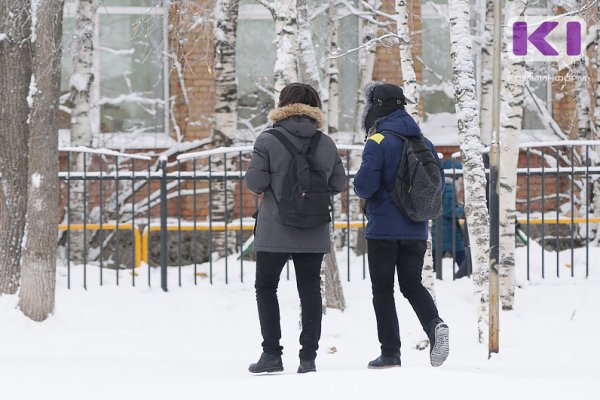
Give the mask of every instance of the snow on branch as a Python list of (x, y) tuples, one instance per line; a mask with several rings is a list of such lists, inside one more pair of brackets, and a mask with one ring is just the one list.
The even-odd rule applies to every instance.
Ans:
[(132, 55), (136, 52), (134, 48), (126, 49), (115, 49), (107, 47), (100, 47), (102, 46), (96, 48), (99, 48), (97, 49), (115, 55)]
[(396, 17), (395, 15), (389, 14), (382, 11), (376, 8), (365, 0), (361, 0), (361, 4), (368, 10), (372, 12), (373, 14), (395, 21)]
[(273, 17), (274, 19), (275, 17), (275, 5), (271, 2), (265, 1), (267, 0), (256, 0), (259, 4), (263, 5), (271, 14)]
[(76, 147), (67, 147), (59, 148), (59, 151), (64, 152), (83, 153), (87, 153), (103, 155), (107, 156), (122, 157), (138, 159), (143, 160), (151, 160), (151, 158), (147, 156), (125, 153), (117, 152), (112, 150), (99, 148), (91, 148), (83, 146), (78, 146)]
[(360, 50), (364, 48), (368, 48), (377, 43), (384, 42), (390, 39), (397, 39), (398, 35), (394, 33), (387, 33), (379, 37), (373, 39), (368, 42), (361, 45), (355, 48), (351, 49), (339, 54), (335, 54), (327, 57), (326, 59), (335, 59), (340, 58)]
[(125, 94), (112, 98), (102, 97), (97, 101), (96, 105), (107, 105), (105, 104), (114, 105), (119, 105), (125, 103), (131, 102), (150, 105), (164, 105), (164, 99), (156, 98), (148, 98), (143, 96), (139, 93), (131, 93), (129, 94)]
[(309, 15), (308, 20), (311, 21), (315, 20), (317, 18), (327, 11), (329, 4), (327, 3), (325, 3), (315, 9), (314, 12)]
[[(380, 26), (388, 26), (388, 22), (378, 21), (372, 12), (368, 12), (362, 11), (358, 9), (352, 4), (347, 0), (339, 0), (339, 4), (343, 5), (349, 13), (348, 15), (353, 15), (357, 17), (365, 20), (372, 24)], [(340, 17), (344, 17), (347, 15), (343, 15)], [(393, 17), (389, 16), (391, 18)]]
[(539, 98), (534, 92), (529, 83), (525, 84), (526, 101), (526, 105), (533, 106), (534, 110), (539, 111), (539, 117), (544, 126), (552, 132), (559, 138), (564, 140), (568, 139), (567, 135), (563, 132), (559, 125), (556, 122), (548, 110), (544, 101)]

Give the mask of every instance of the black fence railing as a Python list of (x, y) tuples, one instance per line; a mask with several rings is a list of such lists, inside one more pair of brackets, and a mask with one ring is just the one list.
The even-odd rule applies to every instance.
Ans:
[[(187, 281), (195, 284), (206, 277), (211, 283), (218, 278), (226, 283), (248, 279), (247, 263), (253, 261), (252, 246), (254, 222), (252, 218), (261, 197), (248, 191), (243, 184), (244, 172), (250, 160), (251, 147), (217, 149), (182, 155), (174, 160), (154, 160), (145, 156), (76, 148), (61, 152), (61, 172), (63, 220), (60, 226), (60, 253), (66, 267), (68, 287), (80, 280), (85, 288), (91, 281), (100, 285), (129, 283), (135, 285), (142, 281), (149, 286), (159, 285), (165, 290), (171, 285), (183, 286)], [(600, 146), (600, 142), (560, 142), (560, 144), (525, 144), (522, 149), (517, 172), (517, 245), (526, 249), (527, 279), (533, 268), (540, 269), (543, 278), (550, 273), (549, 257), (555, 252), (552, 270), (559, 276), (565, 263), (565, 251), (570, 251), (570, 275), (588, 276), (590, 269), (590, 247), (597, 247), (600, 219), (594, 216), (591, 202), (594, 189), (599, 190), (600, 167), (596, 166), (590, 146)], [(359, 165), (362, 146), (339, 146), (346, 170), (348, 183), (346, 190), (334, 199), (333, 222), (340, 275), (347, 280), (365, 279), (367, 269), (366, 246), (362, 237), (367, 221), (352, 189), (352, 179)], [(462, 173), (455, 165), (445, 171), (452, 194), (450, 215), (435, 221), (435, 268), (438, 278), (449, 272), (442, 261), (444, 257), (452, 258), (452, 276), (457, 272), (457, 256), (465, 249), (468, 263), (468, 249), (458, 248), (457, 236), (465, 227), (457, 208), (463, 201), (463, 193), (455, 183)], [(576, 269), (576, 252), (583, 252), (584, 271)], [(444, 238), (445, 226), (450, 223), (450, 238)], [(450, 249), (444, 248), (444, 239), (451, 243)]]

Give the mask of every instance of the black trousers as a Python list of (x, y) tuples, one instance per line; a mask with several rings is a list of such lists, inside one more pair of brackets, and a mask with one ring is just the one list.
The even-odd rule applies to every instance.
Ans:
[(426, 247), (426, 240), (381, 240), (367, 239), (370, 278), (372, 283), (373, 303), (377, 321), (378, 337), (381, 344), (381, 354), (387, 356), (399, 355), (401, 345), (399, 331), (399, 326), (394, 298), (394, 276), (396, 271), (401, 292), (411, 305), (417, 316), (425, 332), (428, 333), (431, 323), (439, 317), (438, 312), (432, 297), (421, 282), (423, 264)]
[(260, 323), (263, 340), (262, 346), (265, 353), (281, 356), (283, 348), (280, 344), (281, 335), (280, 320), (280, 312), (277, 294), (277, 290), (281, 272), (290, 256), (292, 256), (295, 268), (297, 285), (301, 304), (301, 312), (302, 330), (300, 336), (301, 348), (299, 354), (300, 359), (315, 360), (321, 333), (322, 305), (320, 286), (320, 274), (321, 264), (324, 254), (310, 253), (283, 253), (257, 252), (255, 289)]

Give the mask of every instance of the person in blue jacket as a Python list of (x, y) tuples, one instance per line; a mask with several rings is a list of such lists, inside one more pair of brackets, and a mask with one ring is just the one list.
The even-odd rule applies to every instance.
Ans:
[[(393, 202), (388, 193), (393, 187), (403, 151), (403, 140), (388, 132), (392, 132), (408, 137), (422, 137), (419, 126), (405, 110), (406, 101), (402, 89), (396, 85), (373, 82), (365, 89), (365, 107), (362, 118), (362, 127), (368, 137), (364, 148), (361, 165), (354, 179), (354, 190), (359, 197), (367, 200), (366, 212), (368, 221), (365, 231), (367, 243), (370, 279), (372, 283), (373, 303), (376, 316), (378, 336), (381, 346), (381, 355), (367, 365), (370, 369), (401, 366), (399, 326), (394, 299), (394, 277), (397, 272), (401, 294), (409, 301), (430, 341), (430, 361), (433, 366), (440, 366), (448, 356), (448, 327), (439, 316), (437, 308), (431, 295), (421, 282), (423, 263), (427, 246), (428, 222), (414, 222), (405, 216)], [(435, 149), (429, 140), (423, 139), (432, 152), (441, 170)]]
[[(465, 251), (464, 237), (462, 228), (459, 224), (459, 220), (464, 218), (464, 209), (461, 201), (459, 201), (457, 194), (460, 190), (462, 186), (462, 176), (451, 177), (446, 175), (442, 198), (443, 212), (441, 220), (442, 243), (438, 244), (436, 231), (437, 227), (437, 221), (433, 220), (432, 231), (432, 244), (434, 264), (437, 257), (442, 257), (447, 253), (452, 254), (454, 249), (454, 260), (458, 267), (455, 278), (458, 279), (468, 275)], [(456, 160), (446, 160), (442, 165), (445, 170), (462, 170), (462, 165)], [(454, 234), (454, 247), (453, 244), (453, 232)], [(442, 254), (437, 254), (439, 250)]]

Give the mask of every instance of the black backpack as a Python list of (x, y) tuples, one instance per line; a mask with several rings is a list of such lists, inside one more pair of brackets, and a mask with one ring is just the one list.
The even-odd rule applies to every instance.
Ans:
[(384, 131), (404, 140), (403, 150), (393, 189), (387, 192), (393, 201), (406, 217), (415, 222), (422, 222), (437, 218), (443, 213), (442, 203), (443, 185), (443, 177), (437, 162), (430, 149), (424, 141), (421, 135), (417, 137), (406, 137), (390, 131)]
[(300, 150), (293, 144), (279, 128), (266, 131), (276, 137), (293, 156), (285, 174), (281, 199), (275, 197), (279, 210), (279, 215), (283, 225), (301, 228), (313, 228), (325, 225), (330, 222), (331, 196), (325, 171), (320, 170), (313, 157), (323, 132), (317, 131), (311, 138), (309, 144)]

